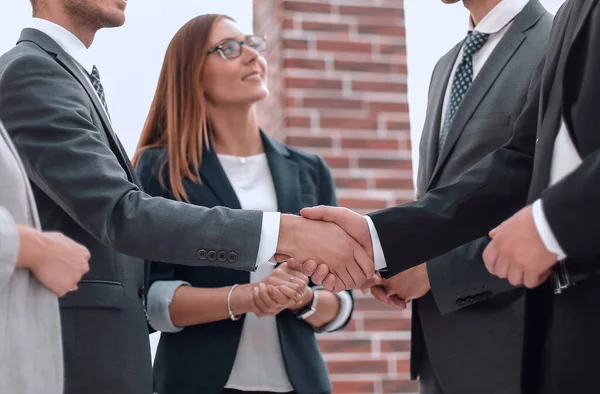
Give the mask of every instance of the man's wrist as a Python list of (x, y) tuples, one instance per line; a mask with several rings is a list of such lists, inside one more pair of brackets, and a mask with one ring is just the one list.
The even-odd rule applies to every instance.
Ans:
[(279, 235), (276, 253), (283, 254), (294, 257), (295, 244), (293, 241), (295, 237), (297, 231), (297, 227), (302, 219), (302, 218), (289, 214), (282, 214), (280, 220)]
[(293, 312), (297, 312), (304, 309), (309, 305), (312, 303), (314, 295), (314, 290), (309, 286), (307, 286), (304, 291), (303, 296), (302, 302), (300, 305), (290, 309)]

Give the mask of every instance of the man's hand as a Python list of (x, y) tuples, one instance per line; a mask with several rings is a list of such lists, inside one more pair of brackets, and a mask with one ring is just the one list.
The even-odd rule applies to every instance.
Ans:
[(361, 289), (364, 294), (370, 292), (375, 299), (386, 305), (390, 305), (392, 303), (402, 309), (406, 309), (406, 302), (395, 294), (388, 294), (388, 293), (385, 287), (387, 281), (382, 278), (379, 273), (375, 273), (375, 275), (364, 284)]
[(533, 209), (531, 205), (520, 211), (489, 233), (492, 240), (483, 253), (484, 262), (489, 272), (501, 278), (507, 278), (513, 286), (524, 285), (529, 288), (537, 287), (545, 281), (550, 274), (552, 267), (557, 263), (557, 256), (547, 250), (537, 231), (533, 216)]
[(431, 288), (427, 271), (426, 264), (424, 263), (411, 268), (385, 280), (384, 287), (388, 296), (395, 295), (406, 302), (423, 297)]
[[(366, 219), (362, 216), (349, 209), (340, 207), (318, 206), (319, 207), (305, 208), (300, 212), (302, 216), (308, 219), (334, 223), (342, 229), (356, 241), (366, 252), (372, 260), (373, 258), (373, 248), (369, 228)], [(336, 279), (335, 276), (329, 274), (329, 268), (326, 263), (320, 265), (315, 262), (311, 262), (305, 265), (303, 272), (312, 276), (312, 281), (318, 284), (329, 285)]]
[(56, 232), (47, 232), (43, 233), (31, 228), (19, 227), (20, 247), (18, 259), (20, 267), (29, 269), (38, 280), (46, 287), (60, 297), (64, 296), (68, 291), (76, 289), (77, 284), (89, 269), (88, 262), (90, 258), (90, 253), (86, 248), (60, 233)]
[(312, 275), (314, 283), (318, 284), (322, 283), (326, 289), (336, 292), (361, 286), (374, 272), (372, 252), (368, 251), (350, 235), (336, 224), (318, 220), (311, 220), (292, 215), (282, 215), (281, 220), (279, 241), (277, 249), (278, 254), (291, 256), (297, 261), (303, 263), (303, 274)]

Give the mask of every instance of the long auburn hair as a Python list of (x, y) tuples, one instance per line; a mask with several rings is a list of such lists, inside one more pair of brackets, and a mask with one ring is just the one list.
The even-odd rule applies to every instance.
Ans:
[(181, 27), (169, 44), (161, 70), (155, 95), (132, 162), (136, 167), (142, 153), (149, 148), (167, 148), (168, 156), (160, 167), (158, 176), (162, 187), (166, 188), (162, 177), (168, 160), (168, 171), (171, 191), (175, 199), (189, 202), (182, 182), (186, 179), (196, 183), (200, 182), (199, 169), (202, 161), (203, 145), (209, 146), (209, 122), (207, 116), (207, 106), (200, 78), (207, 56), (208, 47), (208, 39), (214, 25), (223, 18), (234, 20), (226, 15), (206, 14), (194, 18)]

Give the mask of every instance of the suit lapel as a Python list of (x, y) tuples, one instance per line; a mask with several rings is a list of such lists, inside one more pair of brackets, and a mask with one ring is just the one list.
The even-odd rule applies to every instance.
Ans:
[(220, 162), (216, 153), (212, 147), (209, 149), (204, 147), (202, 163), (200, 170), (200, 175), (203, 183), (214, 193), (221, 203), (222, 206), (228, 207), (234, 209), (241, 209), (241, 204)]
[(447, 88), (454, 65), (462, 47), (462, 41), (450, 53), (437, 76), (432, 81), (433, 86), (431, 92), (432, 102), (435, 106), (433, 116), (427, 122), (424, 128), (421, 145), (420, 166), (418, 184), (417, 189), (422, 193), (426, 192), (426, 188), (430, 181), (436, 164), (437, 149), (442, 118), (443, 105)]
[(121, 165), (128, 175), (130, 181), (136, 182), (135, 172), (132, 167), (129, 159), (117, 136), (113, 131), (111, 122), (88, 78), (82, 71), (80, 66), (53, 40), (45, 34), (37, 30), (28, 28), (23, 30), (19, 42), (28, 41), (40, 46), (43, 50), (54, 56), (59, 63), (78, 80), (87, 93), (102, 121), (108, 139)]
[(428, 187), (431, 187), (434, 180), (452, 151), (454, 146), (477, 108), (492, 86), (494, 82), (517, 50), (525, 38), (525, 35), (513, 24), (509, 29), (504, 36), (471, 85), (458, 109), (448, 133), (448, 135), (434, 169)]
[(280, 212), (297, 214), (300, 210), (299, 194), (300, 192), (298, 165), (290, 159), (289, 152), (286, 147), (261, 131), (261, 135), (265, 149), (266, 156), (273, 180), (277, 197), (278, 208)]

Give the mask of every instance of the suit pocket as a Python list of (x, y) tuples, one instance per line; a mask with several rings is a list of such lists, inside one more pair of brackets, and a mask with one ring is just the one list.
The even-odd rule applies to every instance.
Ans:
[(125, 298), (125, 292), (121, 283), (114, 281), (92, 280), (83, 280), (78, 283), (78, 290), (69, 293), (59, 300), (60, 308), (103, 308), (122, 309)]

